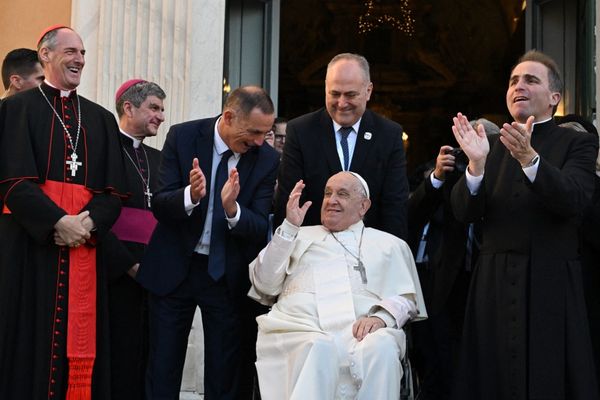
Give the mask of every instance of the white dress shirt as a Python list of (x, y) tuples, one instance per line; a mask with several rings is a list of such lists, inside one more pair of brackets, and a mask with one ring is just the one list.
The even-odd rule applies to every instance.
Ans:
[[(207, 194), (209, 195), (207, 211), (203, 231), (200, 239), (195, 249), (197, 253), (208, 255), (210, 251), (210, 244), (214, 198), (214, 185), (217, 168), (221, 160), (223, 153), (229, 149), (219, 134), (218, 129), (219, 118), (215, 124), (214, 133), (214, 141), (210, 185), (210, 189)], [(200, 202), (194, 204), (191, 199), (190, 184), (184, 189), (184, 204), (186, 212), (190, 215), (192, 211)], [(241, 214), (241, 210), (238, 203), (236, 202), (237, 209), (235, 217), (229, 218), (224, 213), (224, 217), (227, 220), (229, 229), (233, 229), (239, 221)], [(228, 173), (236, 166), (242, 154), (233, 152), (233, 154), (228, 161)], [(220, 193), (216, 194), (220, 196)]]
[[(352, 126), (353, 130), (349, 134), (347, 139), (349, 152), (348, 169), (350, 169), (354, 151), (356, 144), (357, 138), (357, 134), (359, 130), (361, 119), (360, 119)], [(336, 139), (336, 147), (342, 168), (343, 170), (344, 162), (344, 158), (342, 149), (341, 144), (341, 140), (342, 136), (339, 130), (343, 127), (333, 120), (333, 127)]]

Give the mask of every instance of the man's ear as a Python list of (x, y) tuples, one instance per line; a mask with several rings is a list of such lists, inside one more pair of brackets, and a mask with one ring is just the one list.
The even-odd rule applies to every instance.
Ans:
[(133, 107), (134, 107), (132, 103), (128, 101), (125, 101), (123, 104), (123, 108), (124, 114), (128, 116), (128, 117), (132, 117), (133, 115)]
[(49, 49), (46, 47), (42, 47), (44, 48), (41, 48), (38, 54), (39, 59), (44, 63), (50, 62), (49, 61)]
[(236, 115), (234, 111), (230, 109), (227, 109), (223, 111), (222, 118), (224, 122), (227, 126), (231, 126), (233, 123), (234, 118), (235, 120)]
[(9, 77), (10, 87), (12, 86), (14, 88), (18, 91), (21, 90), (22, 86), (22, 80), (21, 76), (17, 75), (18, 74), (14, 74)]
[(373, 87), (373, 83), (371, 82), (370, 81), (367, 87), (367, 93), (366, 97), (367, 101), (369, 101), (372, 93)]
[(554, 92), (552, 93), (551, 94), (551, 105), (554, 107), (556, 107), (559, 103), (561, 99), (562, 95), (558, 92)]
[(366, 214), (369, 209), (371, 205), (371, 200), (367, 198), (364, 198), (361, 202), (361, 211), (360, 209), (361, 216), (362, 218)]

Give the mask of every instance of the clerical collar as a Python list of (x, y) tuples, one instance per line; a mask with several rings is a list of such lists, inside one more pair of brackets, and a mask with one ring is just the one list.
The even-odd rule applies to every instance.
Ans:
[[(359, 129), (361, 120), (362, 120), (362, 116), (354, 125), (352, 125), (353, 130), (358, 134)], [(342, 129), (342, 125), (339, 124), (335, 121), (333, 121), (334, 132), (338, 132), (341, 127)]]
[(533, 123), (532, 127), (536, 125), (545, 123), (551, 120), (553, 118), (551, 117), (548, 118), (542, 121), (534, 122)]
[(73, 91), (67, 91), (60, 89), (59, 89), (53, 85), (47, 80), (45, 78), (44, 83), (48, 86), (60, 91), (60, 96), (63, 97), (69, 97), (70, 95)]
[(141, 140), (134, 137), (128, 134), (121, 129), (120, 130), (121, 134), (129, 138), (133, 141), (133, 146), (136, 150), (142, 143), (143, 139)]
[[(214, 148), (217, 153), (217, 154), (222, 155), (225, 151), (229, 150), (229, 148), (225, 142), (224, 142), (219, 133), (218, 128), (219, 121), (220, 121), (222, 117), (219, 117), (216, 122), (215, 124), (214, 131)], [(233, 152), (233, 156), (235, 159), (239, 159), (241, 155), (240, 153)]]
[[(364, 226), (364, 224), (362, 220), (360, 220), (354, 224), (350, 225), (348, 228), (343, 231), (339, 231), (341, 232), (352, 231), (352, 232), (360, 234)], [(334, 232), (337, 233), (339, 232)]]

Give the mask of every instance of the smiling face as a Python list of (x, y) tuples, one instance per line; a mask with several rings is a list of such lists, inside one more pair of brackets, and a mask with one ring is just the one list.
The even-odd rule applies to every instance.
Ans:
[(236, 112), (231, 109), (226, 109), (223, 113), (218, 129), (220, 135), (223, 140), (232, 151), (238, 153), (245, 153), (253, 147), (261, 146), (265, 140), (265, 136), (272, 130), (274, 119), (274, 114), (265, 114), (258, 108), (254, 108), (247, 116), (243, 116), (240, 112)]
[(63, 28), (58, 31), (56, 35), (56, 45), (51, 49), (47, 47), (42, 47), (39, 52), (40, 58), (43, 62), (44, 72), (45, 78), (54, 86), (62, 90), (73, 90), (80, 84), (81, 74), (83, 68), (85, 64), (85, 50), (81, 39), (77, 33), (67, 28)]
[(133, 136), (141, 138), (156, 135), (161, 124), (164, 120), (164, 111), (163, 100), (162, 100), (155, 96), (151, 95), (146, 98), (138, 108), (128, 101), (125, 102), (123, 106), (125, 112), (130, 119), (128, 123), (129, 127), (126, 131)]
[(364, 71), (362, 71), (357, 61), (349, 59), (341, 59), (330, 66), (327, 72), (325, 83), (326, 99), (326, 109), (333, 120), (342, 126), (348, 127), (353, 125), (361, 118), (365, 111), (367, 102), (370, 98), (372, 90), (372, 83), (367, 80)]
[(512, 71), (506, 96), (507, 108), (516, 122), (525, 123), (528, 117), (532, 115), (535, 116), (535, 121), (541, 121), (552, 117), (554, 108), (559, 102), (561, 97), (560, 93), (551, 91), (549, 84), (548, 69), (545, 65), (534, 61), (524, 61), (516, 66)]
[(369, 209), (371, 203), (369, 199), (365, 196), (360, 183), (357, 178), (347, 172), (340, 172), (331, 177), (326, 184), (321, 211), (321, 221), (323, 226), (332, 232), (337, 232), (342, 231), (361, 220)]

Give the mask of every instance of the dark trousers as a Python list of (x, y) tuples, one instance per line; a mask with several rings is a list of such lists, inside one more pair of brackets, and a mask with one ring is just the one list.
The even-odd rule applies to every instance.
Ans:
[(149, 295), (150, 329), (150, 347), (149, 364), (146, 376), (146, 394), (150, 400), (179, 399), (182, 375), (189, 335), (196, 307), (200, 307), (203, 325), (205, 352), (204, 384), (206, 400), (221, 399), (237, 399), (239, 390), (241, 331), (240, 315), (232, 300), (224, 279), (216, 282), (208, 275), (207, 268), (208, 256), (193, 255), (188, 278), (172, 293), (164, 297)]

